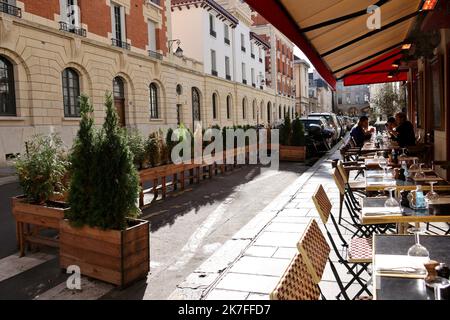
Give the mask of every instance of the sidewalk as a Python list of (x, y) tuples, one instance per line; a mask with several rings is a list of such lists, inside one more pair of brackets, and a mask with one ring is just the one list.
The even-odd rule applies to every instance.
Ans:
[[(183, 282), (178, 287), (171, 295), (169, 299), (246, 300), (254, 300), (269, 299), (269, 294), (273, 290), (297, 251), (296, 244), (311, 218), (320, 219), (311, 198), (319, 185), (323, 185), (333, 205), (333, 212), (338, 213), (339, 207), (339, 193), (331, 176), (331, 160), (339, 158), (338, 145), (280, 194), (280, 196), (261, 212)], [(327, 299), (334, 299), (339, 289), (330, 270), (327, 266), (320, 286)], [(350, 289), (349, 293), (355, 293), (360, 289), (356, 286)], [(345, 272), (342, 272), (344, 282), (349, 280)], [(340, 272), (340, 265), (336, 265)]]

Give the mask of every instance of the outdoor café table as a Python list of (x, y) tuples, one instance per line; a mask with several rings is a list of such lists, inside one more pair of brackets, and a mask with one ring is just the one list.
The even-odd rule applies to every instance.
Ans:
[(448, 182), (437, 176), (433, 177), (430, 176), (422, 181), (416, 181), (410, 178), (405, 181), (397, 179), (394, 179), (390, 173), (386, 176), (384, 176), (382, 171), (378, 170), (366, 170), (365, 172), (366, 180), (365, 178), (366, 183), (365, 188), (367, 192), (372, 192), (383, 191), (387, 188), (395, 188), (397, 192), (402, 190), (409, 191), (416, 190), (417, 186), (421, 184), (423, 191), (428, 191), (432, 188), (428, 182), (434, 181), (439, 182), (434, 186), (434, 190), (438, 192), (441, 191), (450, 191), (450, 185)]
[(376, 142), (366, 142), (361, 149), (362, 154), (363, 153), (368, 153), (386, 151), (392, 151), (392, 148), (396, 150), (400, 149), (399, 144), (393, 141), (387, 141), (378, 147), (377, 147), (375, 143)]
[[(408, 275), (391, 275), (387, 274), (381, 275), (379, 271), (381, 263), (376, 262), (385, 259), (400, 259), (407, 255), (408, 250), (415, 242), (414, 236), (396, 235), (375, 235), (373, 239), (373, 289), (374, 299), (379, 300), (434, 300), (434, 290), (426, 287), (425, 282), (422, 278), (413, 278)], [(430, 252), (430, 259), (443, 263), (450, 264), (450, 236), (430, 236), (420, 235), (420, 243)], [(446, 295), (444, 291), (440, 291), (443, 299)], [(447, 300), (448, 298), (448, 290), (447, 292)]]
[(400, 207), (392, 209), (383, 207), (387, 197), (380, 197), (372, 198), (368, 197), (363, 199), (362, 203), (361, 218), (361, 224), (366, 225), (393, 224), (397, 224), (397, 230), (398, 234), (404, 234), (406, 231), (406, 227), (411, 223), (425, 223), (450, 222), (450, 212), (446, 215), (437, 215), (429, 214), (428, 209), (416, 210), (404, 207), (400, 208)]

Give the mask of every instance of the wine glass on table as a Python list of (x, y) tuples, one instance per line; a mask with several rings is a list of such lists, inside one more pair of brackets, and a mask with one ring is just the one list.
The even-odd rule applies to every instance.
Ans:
[(396, 190), (396, 188), (392, 188), (392, 187), (390, 188), (386, 188), (385, 190), (389, 192), (389, 197), (386, 201), (384, 205), (387, 208), (396, 208), (400, 207), (400, 205), (398, 201), (394, 198), (394, 193)]
[(383, 173), (384, 173), (383, 177), (386, 178), (387, 178), (388, 175), (387, 174), (386, 170), (388, 166), (388, 163), (385, 157), (384, 159), (384, 156), (381, 156), (378, 160), (378, 163), (381, 168), (382, 170), (383, 168)]
[(437, 184), (437, 181), (432, 181), (428, 182), (430, 185), (430, 191), (426, 194), (425, 199), (427, 204), (427, 208), (429, 206), (430, 202), (434, 201), (439, 199), (439, 197), (438, 193), (434, 191), (434, 185)]
[(409, 248), (408, 252), (408, 256), (419, 257), (429, 257), (429, 252), (420, 242), (420, 236), (423, 232), (419, 224), (419, 226), (408, 229), (408, 232), (414, 234), (415, 240), (415, 244)]
[(425, 179), (426, 177), (426, 176), (423, 170), (423, 166), (426, 164), (422, 163), (420, 165), (419, 163), (419, 168), (414, 177), (416, 177), (414, 178), (418, 180), (421, 179)]
[(409, 170), (412, 171), (417, 171), (419, 170), (419, 166), (417, 162), (417, 159), (413, 159), (413, 163), (410, 167)]

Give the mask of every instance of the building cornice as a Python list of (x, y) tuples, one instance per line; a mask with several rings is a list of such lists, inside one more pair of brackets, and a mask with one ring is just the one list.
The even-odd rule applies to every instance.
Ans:
[(201, 8), (206, 8), (207, 11), (214, 10), (218, 13), (218, 18), (224, 21), (229, 21), (232, 28), (235, 28), (239, 24), (239, 20), (237, 19), (219, 4), (213, 0), (171, 0), (171, 10), (174, 11), (177, 7), (180, 11), (185, 6), (188, 10), (192, 5), (196, 8), (200, 7)]
[(257, 34), (253, 32), (250, 32), (250, 39), (254, 39), (257, 45), (261, 45), (265, 47), (268, 51), (271, 47), (269, 43), (268, 43), (261, 37)]

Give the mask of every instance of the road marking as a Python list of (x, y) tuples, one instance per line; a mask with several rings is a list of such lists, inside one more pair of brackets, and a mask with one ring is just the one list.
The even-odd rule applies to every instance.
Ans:
[(31, 269), (39, 265), (55, 258), (56, 256), (40, 252), (38, 253), (32, 253), (20, 258), (18, 253), (4, 258), (0, 260), (0, 282), (17, 275), (21, 273)]
[(200, 226), (191, 236), (181, 251), (184, 254), (174, 263), (167, 269), (172, 271), (181, 269), (185, 265), (192, 259), (203, 241), (208, 235), (210, 231), (214, 226), (219, 219), (226, 211), (229, 204), (233, 202), (233, 198), (229, 197), (216, 208)]

